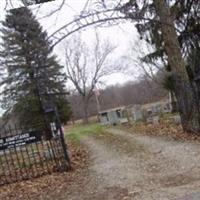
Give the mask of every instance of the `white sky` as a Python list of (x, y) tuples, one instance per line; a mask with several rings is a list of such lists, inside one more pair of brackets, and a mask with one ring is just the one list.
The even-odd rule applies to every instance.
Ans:
[[(78, 15), (83, 8), (85, 4), (86, 0), (74, 0), (69, 3), (71, 5), (64, 5), (60, 11), (53, 15), (49, 17), (42, 18), (50, 13), (51, 11), (56, 9), (60, 4), (62, 0), (55, 0), (55, 1), (47, 3), (41, 5), (38, 11), (38, 5), (30, 7), (43, 27), (49, 35), (65, 24), (73, 19), (75, 15)], [(134, 44), (134, 42), (138, 41), (138, 34), (133, 24), (129, 22), (124, 23), (119, 26), (113, 26), (109, 27), (99, 28), (98, 31), (102, 39), (107, 39), (114, 45), (118, 46), (113, 55), (112, 54), (112, 59), (116, 62), (120, 61), (120, 57), (127, 55), (130, 48), (130, 43)], [(116, 73), (104, 78), (101, 82), (104, 82), (104, 87), (107, 85), (122, 84), (128, 81), (136, 79), (140, 74), (139, 70), (136, 66), (132, 66), (132, 73), (128, 74), (120, 73)], [(94, 31), (94, 27), (89, 27), (91, 28), (86, 28), (83, 32), (83, 39), (89, 46), (93, 43), (95, 38)], [(63, 41), (54, 48), (54, 52), (58, 57), (61, 63), (61, 64), (65, 64), (64, 55), (64, 47), (65, 41)], [(4, 20), (6, 12), (5, 9), (5, 0), (0, 0), (0, 21)], [(19, 6), (19, 0), (11, 0), (15, 8)], [(136, 52), (131, 55), (136, 58), (138, 56)], [(7, 9), (14, 8), (10, 5), (8, 5)], [(71, 85), (68, 83), (67, 87), (70, 89)], [(0, 114), (3, 112), (0, 110)]]
[[(78, 15), (83, 8), (85, 4), (86, 0), (74, 0), (69, 3), (69, 5), (64, 5), (61, 10), (52, 16), (41, 19), (42, 17), (46, 16), (53, 10), (60, 6), (62, 0), (57, 0), (52, 2), (46, 3), (41, 6), (38, 11), (38, 6), (32, 6), (33, 13), (37, 16), (37, 18), (49, 35), (62, 26), (73, 19), (74, 15)], [(112, 59), (116, 61), (120, 59), (120, 57), (127, 54), (128, 49), (130, 46), (130, 41), (137, 40), (138, 36), (137, 32), (133, 24), (127, 22), (119, 25), (121, 26), (116, 26), (103, 28), (99, 28), (98, 31), (101, 37), (107, 39), (112, 43), (118, 47), (115, 51), (114, 55), (112, 55)], [(121, 84), (129, 80), (133, 80), (133, 76), (125, 75), (121, 73), (117, 73), (103, 79), (106, 85), (119, 83)], [(94, 40), (94, 29), (95, 28), (91, 27), (84, 30), (83, 36), (83, 40), (90, 45)], [(56, 46), (54, 51), (60, 60), (61, 63), (64, 64), (64, 41)], [(5, 16), (5, 0), (1, 0), (0, 7), (0, 20), (3, 20)], [(17, 6), (20, 2), (17, 0), (12, 0), (13, 5)], [(137, 69), (136, 69), (134, 74), (138, 74)], [(12, 6), (8, 5), (8, 9)]]

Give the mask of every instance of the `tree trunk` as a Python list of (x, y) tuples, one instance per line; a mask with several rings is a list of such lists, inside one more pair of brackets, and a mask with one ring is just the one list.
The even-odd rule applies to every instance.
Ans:
[(172, 71), (175, 82), (175, 93), (177, 100), (183, 128), (185, 131), (194, 132), (200, 132), (200, 119), (199, 104), (199, 100), (197, 97), (197, 91), (195, 85), (190, 82), (187, 72), (185, 63), (182, 57), (181, 51), (177, 35), (173, 21), (173, 17), (171, 16), (170, 9), (165, 0), (154, 0), (154, 4), (156, 9), (157, 15), (159, 16), (161, 24), (162, 33), (165, 45), (165, 48), (168, 58), (169, 65), (172, 67)]
[(84, 111), (83, 123), (88, 124), (89, 120), (88, 119), (88, 101), (86, 97), (83, 97), (83, 113)]

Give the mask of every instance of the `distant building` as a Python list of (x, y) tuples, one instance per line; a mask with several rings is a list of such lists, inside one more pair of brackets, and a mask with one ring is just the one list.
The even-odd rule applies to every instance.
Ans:
[(142, 109), (144, 113), (145, 116), (148, 117), (156, 115), (163, 113), (171, 113), (172, 109), (171, 104), (169, 100), (170, 99), (166, 99), (164, 100), (163, 100), (155, 102), (142, 105)]
[(101, 124), (107, 125), (110, 124), (119, 124), (129, 122), (145, 121), (151, 123), (159, 123), (160, 114), (169, 113), (173, 112), (172, 111), (172, 107), (169, 98), (158, 101), (142, 105), (135, 105), (123, 106), (106, 110), (102, 111), (99, 113), (99, 117)]
[(121, 107), (119, 107), (111, 109), (106, 110), (99, 112), (99, 117), (101, 124), (106, 125), (112, 124), (113, 125), (127, 122), (128, 120), (126, 116), (125, 115), (125, 106)]

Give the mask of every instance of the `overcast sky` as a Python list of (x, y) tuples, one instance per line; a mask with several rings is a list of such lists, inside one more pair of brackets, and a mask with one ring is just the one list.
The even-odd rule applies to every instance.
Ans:
[[(41, 6), (38, 11), (38, 6), (31, 6), (32, 11), (37, 17), (37, 18), (49, 35), (62, 26), (73, 19), (75, 15), (78, 15), (83, 8), (85, 4), (86, 0), (74, 0), (69, 3), (71, 5), (65, 4), (60, 11), (49, 17), (43, 17), (48, 15), (49, 13), (59, 7), (61, 3), (61, 0), (57, 0), (52, 2), (46, 3)], [(109, 39), (109, 41), (119, 47), (115, 51), (114, 55), (112, 55), (112, 60), (119, 60), (121, 56), (126, 55), (128, 50), (130, 47), (130, 40), (133, 44), (135, 42), (133, 41), (138, 39), (138, 35), (136, 30), (133, 24), (127, 22), (118, 26), (109, 27), (105, 28), (99, 28), (98, 31), (100, 34), (101, 38)], [(126, 81), (134, 79), (138, 74), (138, 68), (135, 71), (135, 77), (131, 76), (125, 75), (121, 73), (111, 75), (111, 76), (107, 77), (103, 80), (106, 85), (126, 82)], [(83, 40), (90, 45), (94, 40), (94, 28), (90, 27), (85, 29), (83, 35)], [(56, 46), (54, 51), (57, 55), (63, 65), (64, 63), (64, 48), (65, 40)], [(4, 20), (5, 16), (5, 0), (1, 0), (0, 7), (0, 20)], [(12, 0), (14, 6), (20, 6), (18, 0)], [(13, 6), (8, 5), (7, 10)]]

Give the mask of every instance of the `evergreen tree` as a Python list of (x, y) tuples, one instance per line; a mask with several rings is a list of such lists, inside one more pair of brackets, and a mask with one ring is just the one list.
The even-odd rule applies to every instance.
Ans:
[[(1, 45), (1, 71), (5, 72), (2, 78), (1, 85), (3, 86), (1, 107), (6, 110), (6, 113), (15, 113), (21, 122), (26, 123), (40, 123), (44, 121), (43, 110), (44, 112), (45, 107), (52, 106), (52, 99), (59, 104), (59, 111), (62, 116), (63, 123), (67, 121), (70, 115), (68, 102), (64, 96), (57, 95), (50, 98), (49, 93), (57, 93), (55, 94), (65, 93), (65, 77), (62, 71), (63, 67), (57, 63), (56, 56), (52, 55), (51, 43), (47, 37), (47, 33), (42, 30), (42, 28), (35, 18), (31, 11), (27, 8), (23, 7), (24, 8), (14, 9), (9, 11), (3, 24), (3, 28), (1, 30), (3, 41)], [(68, 111), (63, 114), (63, 110)]]

